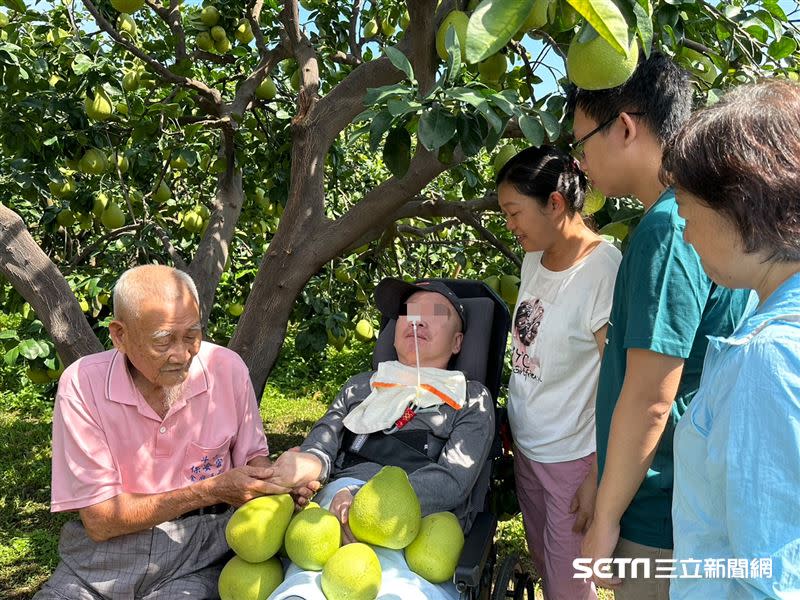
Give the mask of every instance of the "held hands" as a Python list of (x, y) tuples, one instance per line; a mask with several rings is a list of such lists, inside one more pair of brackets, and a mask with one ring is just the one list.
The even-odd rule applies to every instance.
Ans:
[(235, 468), (215, 477), (205, 480), (206, 485), (211, 486), (211, 493), (214, 499), (214, 503), (226, 503), (236, 507), (240, 506), (250, 500), (264, 495), (289, 493), (291, 488), (274, 483), (274, 467), (245, 466)]
[(350, 530), (348, 523), (349, 513), (350, 507), (353, 501), (353, 494), (347, 489), (343, 489), (335, 495), (328, 510), (337, 517), (342, 525), (342, 531), (343, 545), (356, 542), (357, 541)]
[[(595, 516), (590, 525), (581, 546), (581, 557), (592, 558), (592, 569), (596, 560), (612, 558), (618, 541), (620, 532), (619, 522), (609, 523)], [(599, 577), (595, 574), (591, 579), (598, 587), (617, 588), (622, 583), (621, 579), (615, 576), (607, 577)]]
[(318, 480), (322, 471), (322, 461), (315, 455), (308, 452), (301, 452), (297, 446), (280, 455), (273, 464), (273, 483), (291, 488), (308, 488), (312, 482), (316, 483), (315, 491), (319, 487)]
[(597, 490), (597, 474), (591, 470), (577, 490), (573, 499), (570, 505), (569, 512), (575, 514), (575, 522), (572, 529), (573, 533), (586, 533), (591, 525), (593, 520)]

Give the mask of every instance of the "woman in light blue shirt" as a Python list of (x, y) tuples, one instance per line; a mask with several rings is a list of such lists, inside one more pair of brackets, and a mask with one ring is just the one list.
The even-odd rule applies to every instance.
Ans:
[(710, 339), (699, 390), (674, 435), (675, 477), (673, 508), (675, 550), (670, 595), (672, 599), (719, 598), (800, 598), (800, 85), (777, 79), (731, 90), (721, 102), (697, 113), (665, 149), (661, 178), (676, 189), (680, 215), (686, 220), (685, 239), (694, 246), (708, 275), (721, 287), (754, 289), (758, 296), (731, 337)]

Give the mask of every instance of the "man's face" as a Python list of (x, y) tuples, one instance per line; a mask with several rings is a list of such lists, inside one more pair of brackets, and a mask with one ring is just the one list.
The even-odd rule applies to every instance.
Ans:
[(451, 356), (460, 351), (463, 335), (460, 331), (461, 321), (454, 308), (444, 296), (435, 292), (420, 291), (413, 294), (406, 300), (406, 314), (398, 317), (395, 333), (394, 345), (401, 363), (410, 366), (417, 366), (413, 324), (410, 316), (417, 315), (417, 342), (419, 349), (419, 363), (421, 367), (446, 368)]
[[(590, 181), (592, 186), (608, 196), (615, 196), (626, 195), (618, 189), (617, 181), (622, 165), (618, 164), (619, 158), (618, 150), (620, 119), (617, 118), (606, 128), (593, 134), (575, 150), (575, 155)], [(573, 136), (575, 140), (579, 140), (594, 130), (600, 124), (579, 108), (574, 111)]]
[(156, 298), (145, 300), (141, 305), (138, 317), (133, 315), (111, 323), (110, 328), (115, 347), (126, 355), (131, 364), (147, 381), (156, 386), (170, 388), (178, 385), (186, 379), (192, 360), (199, 350), (202, 337), (202, 331), (198, 306), (191, 294), (186, 292), (173, 302), (165, 302), (161, 299)]

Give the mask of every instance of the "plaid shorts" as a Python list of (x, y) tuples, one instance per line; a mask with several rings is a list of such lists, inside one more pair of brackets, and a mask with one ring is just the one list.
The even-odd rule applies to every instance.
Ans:
[(153, 528), (98, 543), (88, 538), (81, 521), (67, 522), (62, 529), (59, 545), (60, 562), (52, 576), (35, 596), (33, 600), (99, 600), (165, 600), (179, 597), (200, 600), (219, 599), (217, 581), (221, 570), (231, 554), (225, 539), (225, 527), (233, 511), (220, 514), (197, 515), (163, 523)]

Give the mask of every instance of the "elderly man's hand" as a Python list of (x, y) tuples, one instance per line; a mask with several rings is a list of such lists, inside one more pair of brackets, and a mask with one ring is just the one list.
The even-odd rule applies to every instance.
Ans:
[(329, 511), (338, 518), (342, 526), (342, 532), (343, 544), (353, 543), (357, 541), (350, 529), (348, 523), (350, 507), (353, 501), (353, 494), (347, 489), (343, 489), (336, 494), (330, 504)]
[(296, 447), (280, 455), (272, 465), (273, 475), (271, 480), (278, 485), (293, 488), (307, 488), (313, 491), (319, 488), (310, 488), (309, 484), (318, 480), (321, 474), (323, 465), (320, 459), (314, 454), (307, 452), (302, 452)]
[(288, 486), (277, 485), (274, 481), (274, 469), (270, 467), (243, 466), (235, 468), (215, 477), (206, 480), (217, 503), (226, 503), (236, 507), (240, 506), (250, 500), (265, 495), (290, 493), (292, 489)]

